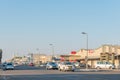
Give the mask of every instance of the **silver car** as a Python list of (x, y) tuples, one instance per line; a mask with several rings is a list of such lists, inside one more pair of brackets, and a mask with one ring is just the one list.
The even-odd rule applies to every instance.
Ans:
[(12, 63), (7, 63), (3, 65), (3, 69), (6, 70), (14, 70), (14, 67)]
[(48, 62), (46, 66), (46, 68), (47, 70), (52, 69), (58, 69), (58, 67), (56, 63), (54, 62)]

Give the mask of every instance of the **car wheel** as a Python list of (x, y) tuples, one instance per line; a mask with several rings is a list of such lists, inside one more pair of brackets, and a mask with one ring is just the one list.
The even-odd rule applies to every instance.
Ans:
[(111, 65), (109, 68), (110, 69), (112, 69)]
[(45, 69), (48, 70), (48, 68)]
[(97, 69), (100, 69), (99, 65), (98, 67), (97, 65)]
[(60, 67), (58, 70), (61, 71)]
[(63, 71), (66, 72), (65, 68), (63, 68)]
[(75, 70), (72, 70), (73, 73)]

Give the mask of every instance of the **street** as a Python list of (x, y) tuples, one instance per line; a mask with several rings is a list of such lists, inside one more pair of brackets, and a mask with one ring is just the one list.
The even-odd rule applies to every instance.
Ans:
[(72, 72), (61, 72), (57, 70), (45, 70), (45, 68), (41, 68), (30, 66), (19, 66), (14, 69), (16, 70), (8, 70), (4, 71), (0, 70), (0, 74), (2, 75), (0, 79), (1, 80), (120, 80), (120, 72), (118, 71), (109, 71), (93, 72), (78, 72), (80, 71)]

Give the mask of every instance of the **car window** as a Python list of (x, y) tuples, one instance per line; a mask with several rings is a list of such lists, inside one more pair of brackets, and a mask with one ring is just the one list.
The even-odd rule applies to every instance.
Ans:
[(73, 63), (69, 62), (66, 62), (65, 65), (71, 65)]
[(55, 63), (53, 62), (48, 63), (51, 65), (55, 65)]
[(7, 65), (12, 65), (12, 63), (8, 63)]

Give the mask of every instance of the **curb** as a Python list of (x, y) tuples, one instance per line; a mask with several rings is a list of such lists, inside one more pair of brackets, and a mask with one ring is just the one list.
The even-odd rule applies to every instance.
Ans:
[(77, 69), (74, 71), (81, 72), (96, 72), (100, 70), (92, 69)]
[[(114, 71), (114, 70), (103, 70), (101, 69), (101, 70), (100, 69), (98, 70), (98, 69), (76, 69), (75, 71), (77, 72), (109, 72), (109, 71)], [(116, 70), (115, 70), (116, 71)], [(120, 71), (120, 70), (119, 71)]]

